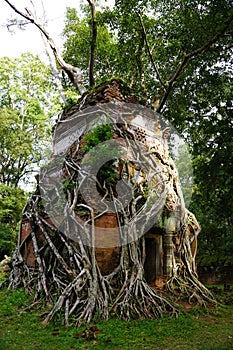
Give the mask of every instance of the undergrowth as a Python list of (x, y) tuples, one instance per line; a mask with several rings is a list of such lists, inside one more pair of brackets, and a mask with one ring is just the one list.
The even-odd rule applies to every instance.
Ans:
[(188, 350), (194, 349), (219, 350), (227, 350), (233, 348), (233, 338), (232, 334), (233, 326), (233, 306), (227, 305), (220, 306), (216, 309), (207, 309), (200, 312), (196, 309), (188, 312), (181, 312), (179, 318), (162, 318), (158, 320), (135, 320), (128, 322), (113, 318), (107, 321), (102, 321), (97, 319), (91, 324), (77, 328), (75, 324), (75, 320), (68, 326), (62, 326), (59, 316), (45, 327), (42, 322), (48, 311), (48, 306), (36, 302), (32, 308), (28, 307), (33, 301), (33, 296), (27, 293), (23, 290), (10, 291), (5, 288), (0, 291), (0, 350), (49, 350), (108, 349), (146, 349), (150, 350), (161, 349), (173, 350), (182, 348)]

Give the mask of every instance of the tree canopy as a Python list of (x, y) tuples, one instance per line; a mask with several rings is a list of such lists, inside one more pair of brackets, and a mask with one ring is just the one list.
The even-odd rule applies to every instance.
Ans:
[[(229, 195), (232, 190), (232, 88), (232, 28), (233, 14), (231, 0), (210, 1), (134, 1), (118, 0), (112, 10), (106, 7), (96, 12), (97, 32), (95, 58), (95, 81), (99, 82), (109, 76), (120, 76), (142, 97), (156, 110), (163, 113), (184, 136), (189, 144), (193, 158), (195, 182), (192, 205), (203, 227), (203, 239), (200, 244), (202, 255), (206, 252), (214, 254), (230, 254), (232, 247), (232, 204)], [(65, 39), (64, 56), (66, 60), (82, 68), (83, 74), (83, 83), (88, 86), (88, 53), (91, 36), (91, 14), (87, 5), (84, 16), (80, 16), (75, 9), (68, 9), (66, 22), (63, 34)]]
[(13, 252), (17, 243), (18, 224), (21, 218), (22, 211), (26, 203), (27, 197), (25, 193), (22, 189), (16, 188), (2, 184), (0, 184), (0, 238), (1, 236), (0, 244), (0, 262), (4, 257), (5, 254), (10, 256)]
[(60, 106), (58, 93), (55, 90), (51, 70), (36, 57), (29, 53), (25, 53), (21, 57), (14, 59), (4, 57), (0, 59), (0, 141), (1, 145), (0, 166), (0, 182), (7, 185), (18, 186), (21, 179), (26, 179), (25, 176), (33, 172), (33, 166), (42, 159), (44, 150), (44, 145), (50, 134), (51, 124), (50, 117), (54, 116)]
[[(192, 92), (198, 78), (206, 74), (218, 61), (226, 62), (230, 67), (231, 53), (231, 40), (232, 10), (230, 1), (176, 1), (176, 4), (172, 1), (130, 1), (123, 0), (115, 2), (115, 6), (112, 10), (105, 8), (96, 12), (97, 32), (95, 56), (95, 79), (99, 81), (107, 76), (120, 76), (131, 86), (146, 97), (151, 104), (157, 103), (156, 110), (165, 111), (165, 102), (171, 100), (184, 89), (188, 82), (192, 83)], [(64, 56), (66, 60), (80, 67), (84, 74), (84, 83), (87, 84), (86, 74), (88, 70), (88, 56), (91, 33), (90, 13), (87, 6), (84, 18), (79, 16), (75, 9), (68, 9), (64, 35), (65, 40), (64, 49)], [(185, 99), (179, 107), (182, 108), (189, 105), (189, 101)], [(169, 104), (169, 110), (173, 111)]]
[[(51, 117), (55, 116), (61, 105), (59, 95), (55, 90), (51, 69), (30, 53), (25, 53), (20, 57), (13, 59), (6, 57), (0, 58), (0, 144), (1, 148), (0, 161), (0, 232), (1, 239), (0, 250), (0, 260), (6, 254), (10, 255), (15, 247), (17, 240), (18, 224), (21, 218), (23, 208), (26, 203), (26, 199), (30, 190), (32, 190), (31, 184), (28, 190), (28, 183), (33, 181), (33, 175), (38, 172), (39, 164), (45, 154), (46, 144), (50, 136), (52, 124)], [(24, 188), (26, 192), (20, 188)]]

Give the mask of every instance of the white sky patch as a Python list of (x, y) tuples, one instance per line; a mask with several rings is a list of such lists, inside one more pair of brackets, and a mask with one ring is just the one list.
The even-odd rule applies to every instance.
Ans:
[[(44, 46), (39, 30), (32, 24), (27, 25), (25, 30), (20, 30), (16, 27), (11, 29), (15, 29), (13, 34), (6, 28), (7, 20), (10, 19), (17, 18), (22, 20), (23, 18), (16, 14), (4, 0), (0, 0), (0, 39), (1, 43), (0, 48), (0, 57), (7, 56), (12, 58), (14, 57), (18, 57), (23, 53), (28, 51), (40, 57), (43, 61), (47, 62)], [(46, 28), (49, 33), (60, 50), (62, 49), (62, 42), (61, 33), (64, 28), (64, 24), (66, 9), (68, 7), (75, 7), (78, 11), (81, 1), (75, 0), (60, 0), (56, 1), (52, 0), (44, 0), (43, 3), (48, 24), (47, 24)], [(21, 11), (25, 13), (25, 6), (33, 12), (33, 8), (30, 0), (12, 0), (12, 4), (16, 6)], [(38, 18), (43, 18), (43, 9), (41, 0), (33, 0), (36, 9)], [(102, 0), (100, 5), (111, 6), (114, 4), (114, 0), (107, 0), (109, 1)]]

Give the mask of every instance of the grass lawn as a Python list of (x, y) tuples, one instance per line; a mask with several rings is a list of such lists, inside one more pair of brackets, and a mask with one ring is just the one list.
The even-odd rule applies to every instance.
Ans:
[(30, 297), (23, 290), (9, 291), (4, 289), (0, 291), (0, 350), (68, 350), (91, 349), (130, 349), (134, 350), (138, 349), (159, 350), (166, 349), (172, 350), (176, 349), (195, 350), (229, 350), (233, 349), (233, 305), (226, 305), (213, 310), (206, 310), (205, 312), (193, 311), (186, 313), (181, 313), (178, 318), (165, 318), (157, 320), (136, 320), (129, 322), (116, 319), (111, 319), (107, 321), (97, 321), (91, 325), (78, 328), (74, 326), (62, 326), (60, 320), (53, 321), (48, 326), (42, 325), (44, 308), (37, 304), (34, 308), (28, 309), (27, 307), (31, 301)]

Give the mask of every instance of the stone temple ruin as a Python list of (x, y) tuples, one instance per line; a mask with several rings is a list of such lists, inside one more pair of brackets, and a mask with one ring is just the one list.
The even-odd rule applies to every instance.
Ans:
[(176, 167), (170, 155), (170, 147), (173, 140), (168, 126), (162, 117), (150, 109), (143, 106), (120, 80), (112, 80), (83, 96), (78, 103), (62, 114), (54, 127), (53, 136), (53, 149), (49, 165), (42, 170), (38, 180), (38, 187), (26, 206), (21, 223), (18, 246), (14, 256), (11, 284), (14, 288), (23, 284), (35, 289), (37, 297), (43, 293), (48, 300), (56, 296), (55, 306), (44, 322), (48, 322), (58, 310), (65, 307), (65, 323), (71, 314), (76, 314), (78, 320), (90, 321), (96, 311), (105, 318), (109, 317), (109, 309), (114, 310), (119, 316), (127, 319), (134, 315), (145, 317), (156, 317), (163, 312), (174, 313), (174, 307), (160, 294), (164, 289), (175, 295), (183, 293), (200, 301), (213, 299), (207, 289), (197, 280), (195, 259), (198, 235), (200, 228), (195, 216), (185, 208), (181, 187)]

